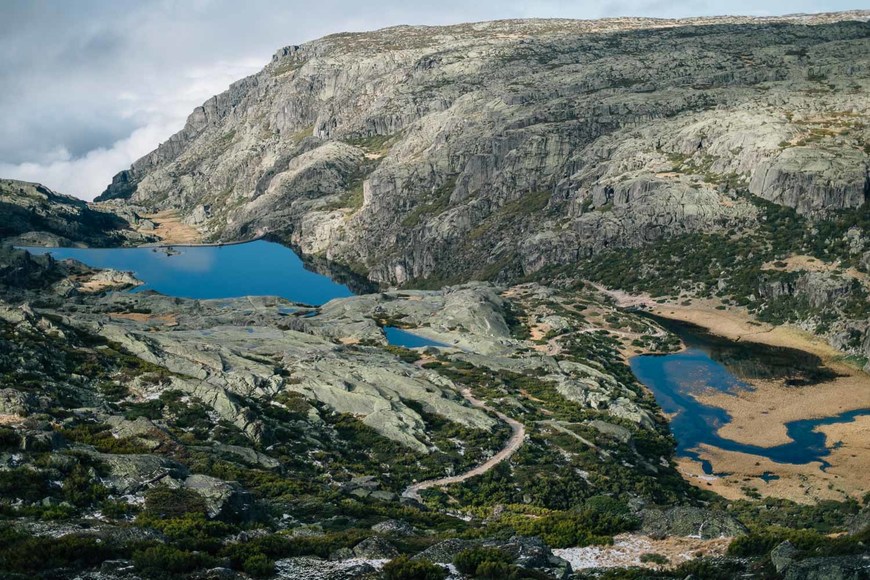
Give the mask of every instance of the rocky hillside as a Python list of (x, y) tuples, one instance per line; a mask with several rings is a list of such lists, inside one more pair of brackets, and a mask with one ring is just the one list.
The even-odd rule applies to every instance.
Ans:
[(590, 22), (559, 20), (504, 21), (443, 27), (397, 27), (369, 33), (335, 35), (279, 50), (263, 71), (238, 82), (194, 111), (183, 130), (117, 177), (100, 199), (121, 197), (151, 209), (177, 208), (214, 239), (238, 239), (265, 230), (284, 235), (308, 254), (322, 254), (389, 284), (418, 279), (517, 278), (553, 264), (571, 264), (614, 247), (635, 247), (670, 236), (695, 232), (727, 232), (757, 226), (759, 198), (794, 208), (802, 215), (820, 216), (861, 206), (868, 197), (868, 110), (870, 83), (870, 26), (867, 11), (830, 15), (758, 20), (730, 18), (682, 21), (623, 19)]
[(128, 222), (114, 213), (101, 211), (78, 199), (57, 193), (39, 184), (6, 179), (0, 179), (0, 239), (11, 238), (13, 242), (23, 244), (66, 246), (76, 244), (94, 246), (118, 245), (126, 238), (122, 230), (128, 230)]
[[(507, 578), (588, 578), (600, 576), (571, 555), (586, 545), (595, 551), (612, 542), (658, 542), (655, 552), (673, 542), (694, 546), (639, 560), (647, 571), (615, 570), (612, 577), (725, 578), (766, 574), (775, 545), (777, 569), (799, 576), (861, 578), (868, 536), (867, 509), (852, 500), (805, 507), (785, 501), (730, 501), (691, 486), (675, 471), (673, 438), (653, 397), (639, 386), (620, 354), (638, 349), (665, 352), (679, 342), (648, 320), (616, 309), (590, 286), (558, 290), (532, 283), (502, 289), (485, 282), (431, 291), (394, 291), (337, 299), (316, 310), (272, 297), (193, 301), (146, 292), (111, 292), (136, 282), (114, 273), (0, 247), (0, 575), (4, 578), (81, 578), (90, 580), (304, 578), (365, 579), (446, 578), (450, 563), (470, 577), (492, 577), (493, 568)], [(411, 350), (387, 344), (382, 325), (399, 326), (442, 345)], [(483, 470), (475, 470), (512, 441), (509, 425), (521, 434), (511, 454)], [(421, 483), (469, 473), (475, 476), (410, 494)], [(653, 549), (634, 548), (637, 558)]]

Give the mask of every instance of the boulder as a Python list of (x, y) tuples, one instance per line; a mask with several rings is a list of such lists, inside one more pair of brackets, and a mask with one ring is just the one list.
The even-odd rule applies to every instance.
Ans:
[(660, 538), (671, 536), (697, 537), (703, 539), (710, 539), (722, 537), (733, 537), (746, 534), (747, 530), (741, 523), (731, 516), (722, 512), (695, 507), (678, 506), (666, 510), (652, 509), (643, 510), (640, 515), (642, 520), (641, 533)]
[(196, 492), (204, 498), (209, 517), (230, 520), (246, 520), (254, 517), (254, 500), (250, 493), (242, 489), (240, 485), (234, 482), (229, 482), (206, 475), (195, 474), (186, 478), (183, 483), (183, 487)]
[(867, 580), (870, 576), (870, 553), (856, 555), (835, 557), (809, 558), (795, 562), (787, 567), (784, 580)]
[(378, 576), (375, 567), (368, 563), (355, 560), (333, 561), (324, 560), (314, 557), (297, 557), (276, 561), (276, 578), (283, 580), (298, 580), (302, 579), (319, 580), (351, 580), (366, 579), (375, 580)]
[(416, 532), (412, 525), (402, 520), (386, 520), (377, 524), (373, 525), (371, 529), (376, 533), (388, 536), (407, 536), (414, 535)]
[(572, 570), (570, 563), (563, 559), (554, 555), (550, 549), (540, 538), (515, 536), (506, 541), (500, 540), (487, 540), (483, 541), (456, 539), (446, 540), (433, 545), (416, 555), (413, 559), (426, 559), (436, 563), (451, 564), (458, 553), (465, 550), (480, 546), (496, 548), (510, 555), (516, 565), (541, 573), (547, 576), (561, 579), (570, 577)]
[(799, 552), (799, 550), (789, 541), (784, 541), (773, 549), (770, 554), (771, 561), (778, 573), (782, 573), (795, 559)]
[(137, 454), (111, 454), (92, 452), (88, 452), (104, 465), (108, 472), (103, 481), (104, 485), (117, 494), (124, 495), (140, 491), (150, 485), (165, 479), (173, 480), (184, 478), (187, 474), (187, 469), (182, 465), (173, 461), (157, 455)]
[(391, 559), (399, 555), (399, 551), (388, 541), (378, 536), (372, 536), (358, 543), (353, 549), (353, 553), (356, 557), (373, 560), (386, 560)]

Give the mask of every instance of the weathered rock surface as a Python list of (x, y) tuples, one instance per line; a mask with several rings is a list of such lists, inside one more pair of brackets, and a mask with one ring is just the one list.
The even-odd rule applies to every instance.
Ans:
[(383, 282), (400, 284), (419, 278), (454, 281), (516, 277), (553, 264), (566, 264), (616, 246), (635, 246), (684, 232), (721, 232), (755, 223), (756, 207), (732, 192), (737, 188), (809, 214), (860, 206), (868, 197), (867, 111), (870, 76), (867, 11), (842, 14), (760, 19), (730, 18), (676, 21), (633, 19), (594, 21), (502, 21), (437, 28), (397, 27), (368, 33), (336, 35), (279, 50), (263, 71), (236, 83), (192, 112), (184, 129), (116, 177), (102, 198), (123, 198), (152, 209), (176, 208), (214, 239), (237, 239), (268, 230), (293, 241), (306, 253), (327, 256)]
[(787, 567), (784, 576), (785, 580), (863, 580), (870, 577), (870, 554), (849, 556), (816, 558), (809, 558), (794, 563)]
[(377, 536), (374, 536), (362, 541), (353, 548), (353, 554), (358, 558), (374, 560), (383, 559), (391, 559), (399, 555), (398, 549), (388, 541)]
[(506, 541), (449, 539), (433, 545), (416, 555), (414, 559), (425, 559), (436, 563), (449, 564), (461, 552), (479, 546), (492, 547), (497, 548), (508, 554), (516, 565), (545, 574), (546, 576), (561, 579), (569, 577), (572, 572), (571, 565), (565, 560), (554, 555), (548, 547), (538, 537), (527, 537), (515, 536)]
[(642, 524), (641, 529), (642, 533), (655, 537), (665, 537), (673, 535), (699, 537), (703, 539), (740, 536), (746, 533), (746, 528), (733, 517), (722, 512), (718, 512), (696, 507), (686, 507), (680, 506), (664, 510), (650, 509), (641, 511)]
[(789, 541), (784, 541), (773, 549), (770, 554), (771, 561), (778, 573), (782, 573), (787, 567), (793, 563), (800, 551)]
[(15, 243), (22, 245), (66, 246), (76, 244), (84, 244), (98, 246), (116, 245), (126, 239), (126, 234), (121, 232), (128, 230), (129, 223), (111, 212), (101, 211), (90, 206), (84, 201), (57, 193), (39, 184), (6, 179), (0, 179), (0, 238), (15, 238)]
[(316, 580), (343, 580), (374, 579), (379, 577), (377, 570), (371, 563), (359, 560), (328, 561), (312, 557), (297, 557), (276, 561), (277, 578), (284, 580), (295, 580), (301, 578)]

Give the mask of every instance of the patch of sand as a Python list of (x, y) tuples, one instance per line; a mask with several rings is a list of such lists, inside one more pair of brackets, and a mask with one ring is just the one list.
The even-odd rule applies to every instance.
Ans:
[[(701, 458), (710, 462), (716, 475), (703, 474), (700, 463), (687, 458), (680, 458), (677, 462), (678, 469), (688, 481), (697, 487), (715, 492), (729, 499), (745, 499), (747, 489), (768, 496), (788, 499), (802, 503), (813, 503), (823, 500), (836, 500), (841, 501), (850, 497), (860, 499), (867, 490), (866, 474), (870, 471), (870, 417), (859, 417), (855, 428), (843, 429), (844, 424), (829, 426), (835, 428), (829, 433), (826, 427), (820, 429), (829, 436), (829, 440), (842, 442), (824, 459), (832, 465), (823, 471), (820, 461), (801, 465), (777, 463), (763, 457), (744, 453), (728, 451), (708, 445), (701, 445), (698, 450)], [(764, 474), (773, 475), (779, 478), (765, 481)]]
[(17, 425), (23, 422), (24, 418), (18, 415), (14, 414), (0, 414), (0, 425), (6, 426)]
[(789, 443), (791, 439), (787, 435), (786, 424), (797, 420), (829, 417), (853, 410), (870, 408), (870, 377), (863, 373), (840, 377), (831, 381), (810, 386), (790, 387), (775, 381), (752, 381), (755, 390), (741, 390), (733, 393), (709, 392), (695, 396), (700, 402), (726, 410), (731, 416), (731, 421), (719, 429), (718, 433), (723, 437), (741, 443), (770, 447)]
[[(592, 546), (552, 550), (554, 554), (570, 562), (574, 570), (594, 568), (613, 568), (639, 566), (649, 568), (670, 568), (692, 559), (698, 554), (705, 556), (723, 556), (732, 538), (721, 538), (706, 540), (687, 537), (670, 537), (661, 541), (643, 535), (626, 533), (615, 536), (613, 546)], [(641, 562), (640, 557), (645, 554), (660, 554), (668, 559), (668, 565), (661, 566), (648, 562)]]
[(836, 359), (842, 355), (820, 338), (800, 329), (786, 325), (774, 326), (756, 321), (749, 313), (742, 309), (729, 307), (724, 310), (716, 309), (722, 304), (715, 300), (695, 300), (691, 306), (685, 306), (674, 304), (646, 304), (652, 313), (663, 317), (698, 325), (717, 335), (736, 341), (742, 340), (776, 346), (788, 347), (806, 351), (817, 355), (825, 359)]
[(202, 237), (200, 233), (197, 229), (190, 225), (183, 223), (176, 210), (165, 210), (160, 212), (143, 216), (144, 218), (154, 222), (155, 226), (154, 230), (143, 232), (156, 235), (163, 242), (169, 244), (194, 244), (202, 242)]

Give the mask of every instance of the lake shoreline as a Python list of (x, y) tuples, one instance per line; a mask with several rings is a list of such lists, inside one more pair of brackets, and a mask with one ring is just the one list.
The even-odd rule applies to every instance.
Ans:
[[(752, 388), (728, 392), (711, 391), (696, 395), (697, 402), (726, 411), (731, 419), (717, 431), (721, 437), (740, 443), (769, 447), (789, 443), (787, 424), (796, 421), (834, 417), (847, 412), (870, 408), (870, 375), (843, 360), (842, 354), (820, 339), (793, 327), (762, 324), (740, 309), (720, 310), (716, 301), (696, 301), (691, 305), (636, 303), (655, 315), (673, 321), (695, 325), (712, 335), (739, 342), (794, 349), (815, 355), (838, 376), (832, 379), (805, 386), (788, 386), (777, 380), (748, 380)], [(870, 447), (867, 436), (870, 431), (870, 419), (863, 415), (855, 420), (820, 426), (816, 429), (826, 435), (825, 445), (831, 453), (824, 460), (831, 465), (823, 470), (821, 461), (804, 464), (778, 463), (757, 455), (725, 450), (704, 444), (697, 449), (697, 458), (679, 457), (677, 462), (680, 472), (693, 484), (732, 499), (747, 497), (746, 490), (754, 488), (757, 493), (804, 502), (812, 502), (828, 499), (861, 498), (866, 483), (857, 474), (870, 472)], [(713, 471), (724, 475), (714, 477), (703, 472), (704, 463), (713, 464)]]

